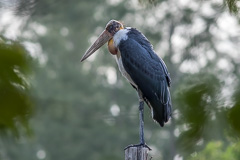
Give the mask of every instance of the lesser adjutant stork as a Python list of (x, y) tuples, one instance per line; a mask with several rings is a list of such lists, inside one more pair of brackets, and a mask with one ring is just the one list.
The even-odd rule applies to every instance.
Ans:
[(110, 20), (107, 24), (105, 29), (100, 35), (97, 40), (93, 43), (83, 56), (81, 60), (82, 62), (86, 59), (107, 42), (108, 42), (108, 49), (111, 54), (115, 56), (119, 69), (122, 74), (137, 91), (139, 98), (139, 108), (140, 130), (140, 143), (139, 145), (146, 146), (144, 139), (144, 134), (143, 129), (144, 123), (143, 118), (144, 100), (150, 109), (152, 114), (152, 118), (162, 126), (168, 121), (171, 115), (171, 98), (169, 89), (171, 81), (167, 68), (165, 64), (161, 58), (154, 52), (153, 47), (146, 37), (139, 31), (137, 29), (129, 27), (124, 27), (123, 24), (118, 21), (114, 20)]

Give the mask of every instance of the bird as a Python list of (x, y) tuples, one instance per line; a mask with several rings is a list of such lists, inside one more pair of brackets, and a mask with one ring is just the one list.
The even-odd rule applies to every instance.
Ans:
[(156, 122), (162, 127), (170, 118), (172, 114), (172, 107), (170, 91), (171, 80), (170, 75), (166, 66), (164, 62), (155, 52), (152, 45), (146, 37), (139, 31), (135, 28), (130, 27), (126, 27), (120, 22), (116, 20), (110, 20), (107, 24), (103, 32), (99, 36), (96, 40), (88, 49), (82, 57), (81, 62), (85, 60), (106, 43), (108, 42), (108, 50), (115, 58), (119, 69), (122, 74), (128, 81), (136, 90), (138, 94), (139, 102), (139, 131), (140, 143), (135, 145), (128, 146), (124, 149), (134, 146), (142, 146), (146, 147), (150, 149), (146, 144), (144, 138), (144, 102), (147, 104), (151, 111), (152, 118)]

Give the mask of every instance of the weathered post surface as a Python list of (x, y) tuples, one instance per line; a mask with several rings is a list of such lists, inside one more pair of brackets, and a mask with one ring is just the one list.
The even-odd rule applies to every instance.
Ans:
[(151, 158), (152, 157), (148, 156), (148, 153), (149, 149), (145, 147), (141, 146), (137, 146), (139, 147), (130, 147), (126, 149), (125, 150), (125, 160), (150, 160)]

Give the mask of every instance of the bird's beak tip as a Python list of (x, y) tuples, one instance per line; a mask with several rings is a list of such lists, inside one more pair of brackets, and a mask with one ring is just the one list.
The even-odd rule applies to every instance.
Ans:
[(111, 35), (108, 34), (106, 30), (104, 30), (100, 35), (97, 40), (93, 43), (83, 56), (80, 61), (81, 62), (85, 60), (86, 59), (91, 55), (102, 46), (111, 38), (112, 38)]

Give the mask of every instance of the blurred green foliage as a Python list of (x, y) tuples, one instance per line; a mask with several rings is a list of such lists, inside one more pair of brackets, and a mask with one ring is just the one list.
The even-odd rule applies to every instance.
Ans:
[(31, 115), (32, 111), (32, 103), (29, 96), (29, 82), (27, 79), (29, 73), (31, 69), (30, 64), (31, 59), (26, 51), (23, 46), (16, 42), (8, 40), (2, 37), (0, 40), (0, 134), (9, 130), (18, 136), (19, 132), (19, 127), (22, 126), (29, 132), (28, 121)]
[[(240, 137), (239, 130), (239, 121), (238, 117), (240, 112), (238, 108), (238, 102), (239, 98), (238, 90), (235, 91), (235, 99), (231, 102), (233, 102), (233, 106), (224, 107), (221, 98), (221, 89), (223, 84), (215, 75), (206, 73), (200, 73), (193, 76), (188, 76), (184, 78), (176, 94), (179, 106), (178, 108), (180, 117), (177, 123), (179, 124), (181, 132), (178, 139), (178, 147), (181, 152), (187, 157), (193, 153), (204, 148), (206, 144), (206, 151), (200, 152), (203, 156), (209, 157), (204, 153), (211, 152), (210, 148), (216, 152), (220, 152), (218, 148), (215, 147), (215, 143), (211, 144), (211, 140), (222, 140), (221, 145), (225, 147), (232, 144), (232, 142), (228, 143), (228, 139), (234, 139), (233, 142), (237, 141), (238, 143)], [(230, 151), (235, 153), (236, 150)], [(210, 159), (214, 159), (217, 157), (213, 157)]]
[(223, 143), (220, 141), (211, 141), (213, 142), (209, 142), (206, 146), (201, 152), (197, 153), (196, 152), (191, 155), (191, 159), (190, 157), (189, 160), (212, 160), (216, 159), (223, 160), (238, 160), (240, 156), (240, 152), (239, 147), (240, 149), (240, 143), (233, 143), (227, 147), (224, 147)]
[(180, 117), (177, 123), (180, 125), (184, 124), (185, 128), (183, 126), (182, 129), (183, 131), (178, 140), (179, 147), (183, 152), (187, 151), (190, 153), (197, 149), (196, 143), (203, 138), (203, 134), (206, 134), (207, 130), (206, 128), (207, 124), (211, 121), (211, 116), (215, 114), (218, 110), (217, 105), (217, 98), (216, 93), (218, 93), (220, 88), (219, 80), (213, 75), (204, 73), (199, 74), (194, 76), (191, 75), (183, 79), (183, 83), (179, 87), (177, 97), (179, 106), (178, 108), (180, 113)]
[(237, 90), (236, 90), (234, 95), (233, 98), (234, 105), (229, 109), (228, 110), (228, 121), (232, 130), (233, 130), (233, 135), (237, 136), (237, 138), (240, 138), (240, 126), (239, 122), (240, 122), (239, 118), (240, 110), (240, 87), (239, 85)]
[(239, 5), (237, 3), (240, 1), (238, 0), (225, 0), (225, 4), (226, 3), (228, 8), (230, 9), (228, 10), (232, 13), (237, 14), (239, 13)]
[[(228, 8), (229, 12), (234, 14), (237, 15), (239, 14), (239, 7), (237, 3), (240, 1), (238, 0), (224, 0), (222, 6), (226, 6)], [(139, 2), (143, 4), (147, 3), (155, 5), (158, 3), (165, 1), (163, 0), (138, 0)], [(200, 0), (199, 3), (201, 3)]]

